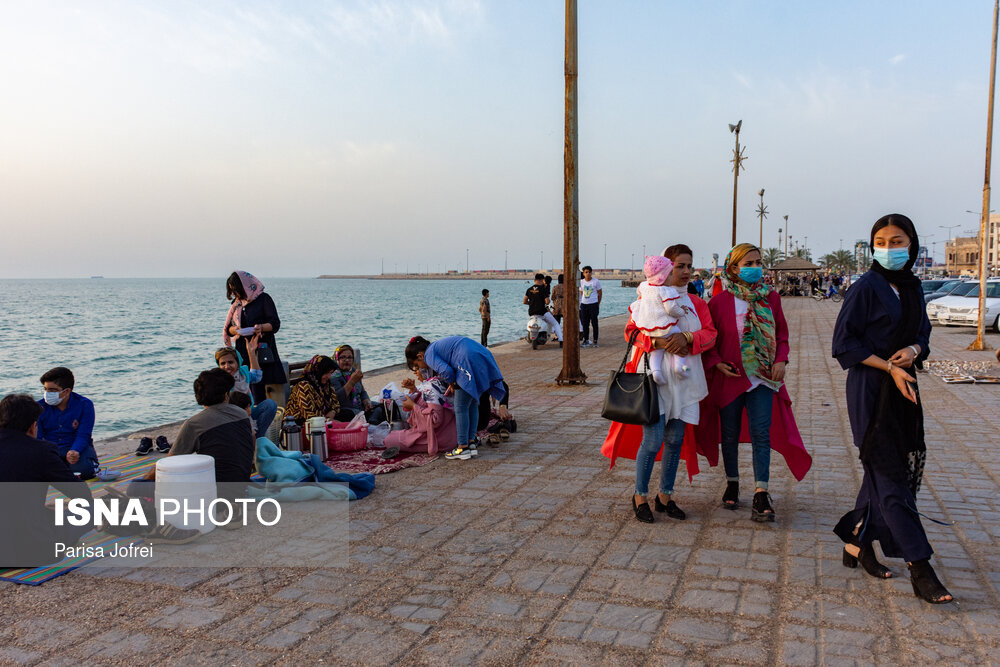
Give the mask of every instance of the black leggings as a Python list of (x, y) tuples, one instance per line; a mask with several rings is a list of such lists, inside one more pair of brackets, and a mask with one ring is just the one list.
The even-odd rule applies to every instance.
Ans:
[(597, 342), (599, 334), (598, 323), (599, 307), (599, 303), (581, 304), (580, 309), (581, 322), (583, 331), (583, 340), (591, 340), (589, 335), (590, 324), (593, 324), (593, 342)]

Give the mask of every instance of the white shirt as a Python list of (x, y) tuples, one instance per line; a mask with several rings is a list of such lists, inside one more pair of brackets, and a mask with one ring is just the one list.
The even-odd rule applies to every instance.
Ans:
[(593, 304), (598, 303), (598, 296), (597, 292), (602, 289), (601, 281), (595, 277), (590, 280), (580, 280), (581, 304)]
[[(748, 304), (743, 300), (734, 296), (736, 323), (736, 331), (741, 337), (744, 330), (745, 320), (748, 308)], [(750, 386), (746, 391), (748, 392), (753, 390), (763, 383), (762, 379), (754, 375), (747, 378), (750, 380)]]

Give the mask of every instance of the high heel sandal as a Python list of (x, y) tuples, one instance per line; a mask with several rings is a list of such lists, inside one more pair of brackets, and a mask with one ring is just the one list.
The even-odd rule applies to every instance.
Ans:
[(776, 514), (770, 502), (769, 494), (765, 491), (759, 491), (754, 494), (752, 509), (751, 520), (758, 522), (774, 522), (776, 519)]
[(891, 578), (894, 576), (891, 570), (880, 563), (877, 559), (871, 546), (866, 547), (858, 544), (854, 544), (859, 550), (858, 556), (852, 555), (845, 546), (843, 552), (842, 561), (844, 566), (853, 569), (857, 568), (859, 562), (866, 573), (874, 578), (885, 579)]
[(739, 505), (739, 481), (728, 481), (726, 489), (722, 498), (722, 504), (724, 508), (731, 510), (737, 509)]
[(943, 604), (953, 602), (953, 598), (944, 600), (945, 596), (950, 596), (949, 592), (938, 579), (928, 559), (908, 563), (914, 595), (932, 604)]

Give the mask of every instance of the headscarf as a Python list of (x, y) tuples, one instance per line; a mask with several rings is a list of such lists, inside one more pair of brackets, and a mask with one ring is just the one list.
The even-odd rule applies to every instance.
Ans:
[(336, 366), (335, 362), (329, 357), (324, 355), (315, 355), (306, 364), (303, 369), (303, 378), (319, 391), (322, 392), (323, 387), (330, 386), (329, 383), (323, 384), (321, 380), (322, 376), (335, 370)]
[(244, 300), (237, 297), (233, 302), (227, 314), (223, 332), (223, 339), (226, 346), (232, 346), (232, 338), (229, 333), (230, 326), (235, 324), (239, 329), (240, 325), (240, 315), (242, 308), (251, 302), (260, 295), (264, 291), (264, 287), (263, 283), (250, 273), (238, 270), (235, 272), (240, 279), (244, 292), (248, 297)]
[(783, 383), (772, 379), (773, 368), (776, 352), (775, 320), (767, 298), (773, 289), (761, 280), (755, 285), (750, 285), (741, 279), (736, 265), (745, 255), (754, 250), (759, 251), (754, 245), (744, 243), (736, 246), (728, 253), (723, 264), (724, 270), (721, 276), (724, 289), (747, 303), (747, 311), (741, 336), (741, 353), (744, 370), (747, 376), (757, 376), (762, 382), (776, 392)]
[[(900, 393), (889, 374), (882, 374), (879, 397), (860, 450), (860, 459), (897, 481), (905, 481), (915, 496), (921, 483), (926, 456), (922, 411), (916, 386), (918, 404), (913, 404)], [(873, 250), (875, 233), (890, 225), (901, 228), (910, 239), (909, 259), (902, 269), (892, 272), (873, 260), (871, 271), (882, 276), (898, 289), (901, 309), (901, 316), (890, 341), (890, 354), (911, 344), (916, 340), (924, 314), (920, 280), (911, 271), (919, 251), (919, 239), (911, 219), (900, 214), (890, 214), (879, 219), (872, 228), (870, 241)], [(915, 378), (913, 368), (904, 370)]]
[[(344, 386), (354, 371), (353, 367), (346, 371), (342, 370), (339, 365), (339, 358), (342, 352), (349, 351), (355, 353), (353, 347), (347, 344), (342, 344), (335, 348), (332, 359), (337, 362), (333, 377), (343, 381)], [(352, 388), (349, 394), (345, 394), (350, 407), (356, 409), (362, 409), (365, 391), (361, 382), (357, 382)]]

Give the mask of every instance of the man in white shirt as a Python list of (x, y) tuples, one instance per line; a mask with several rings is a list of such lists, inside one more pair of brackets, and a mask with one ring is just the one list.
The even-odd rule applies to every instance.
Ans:
[[(599, 334), (598, 327), (599, 306), (602, 298), (602, 286), (600, 280), (592, 276), (592, 267), (588, 265), (582, 268), (583, 278), (580, 282), (580, 317), (583, 333), (583, 340), (582, 347), (598, 347), (598, 338)], [(593, 338), (591, 343), (589, 334), (591, 323), (593, 327)]]

